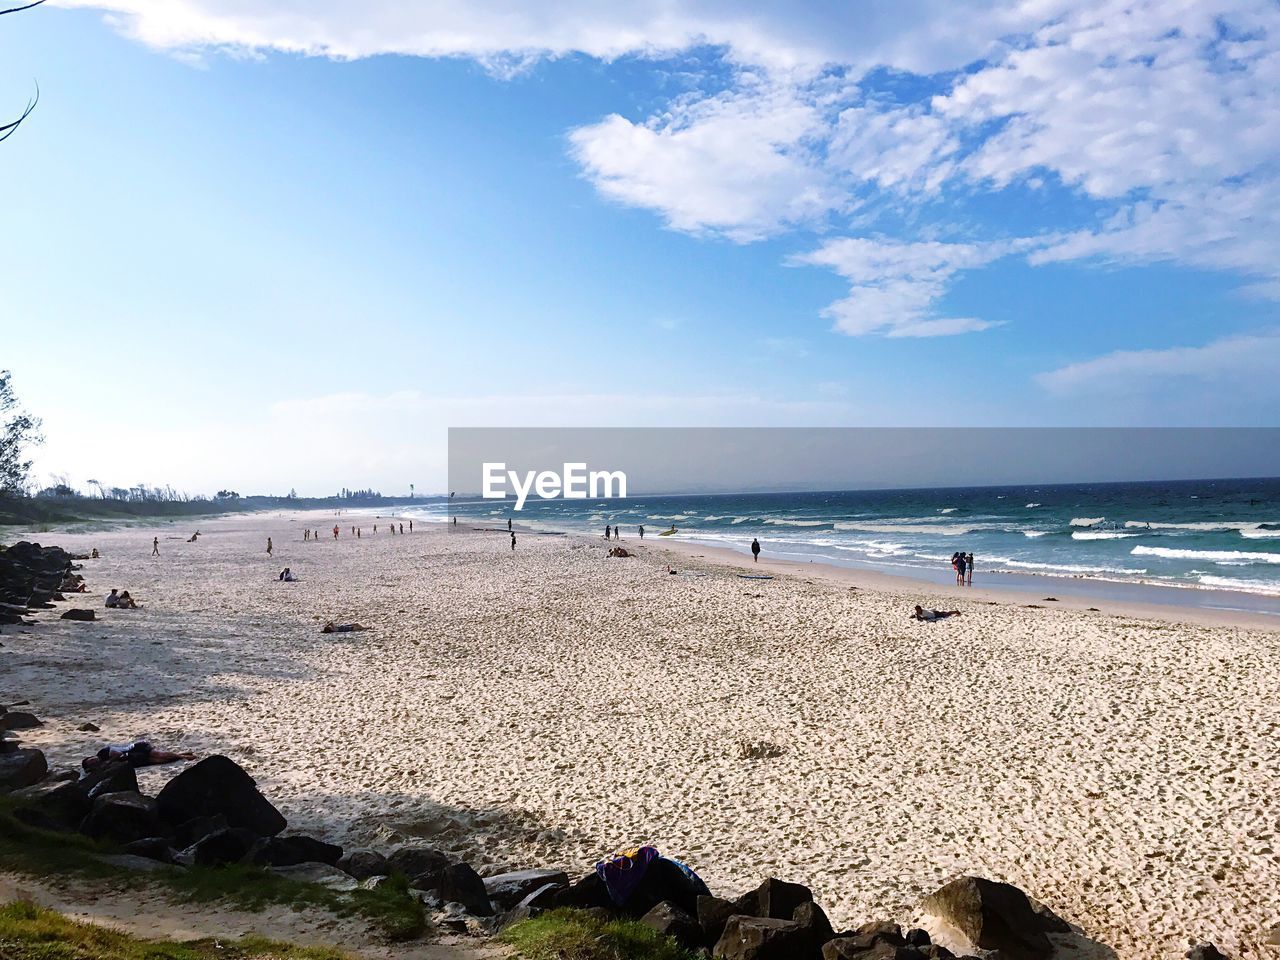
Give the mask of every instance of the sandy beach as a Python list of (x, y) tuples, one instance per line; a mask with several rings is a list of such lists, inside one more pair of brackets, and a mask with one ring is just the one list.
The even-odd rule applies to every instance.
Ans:
[[(919, 899), (956, 874), (975, 873), (1014, 883), (1126, 959), (1181, 957), (1191, 940), (1211, 940), (1235, 957), (1274, 956), (1263, 943), (1280, 917), (1280, 822), (1280, 633), (1258, 620), (1183, 610), (1085, 610), (1083, 602), (1036, 604), (979, 590), (963, 593), (858, 574), (761, 563), (774, 580), (742, 579), (750, 560), (646, 540), (637, 558), (609, 559), (604, 540), (520, 534), (514, 555), (505, 534), (415, 522), (415, 533), (391, 536), (373, 516), (270, 513), (141, 526), (18, 534), (76, 551), (101, 550), (83, 569), (100, 622), (75, 624), (46, 611), (36, 626), (4, 628), (3, 700), (27, 699), (48, 724), (27, 738), (59, 764), (72, 764), (104, 743), (144, 737), (171, 749), (226, 753), (245, 765), (297, 830), (318, 831), (350, 846), (422, 839), (469, 858), (478, 869), (558, 865), (580, 874), (613, 849), (646, 841), (691, 864), (718, 893), (737, 893), (768, 875), (809, 883), (837, 924), (914, 919)], [(962, 610), (946, 623), (914, 624), (907, 616), (914, 603)], [(130, 589), (144, 610), (101, 610), (110, 587)], [(321, 635), (325, 619), (363, 622), (366, 633)], [(303, 528), (331, 529), (338, 522), (343, 536), (304, 543)], [(163, 768), (143, 771), (144, 792), (173, 774)], [(75, 732), (87, 720), (102, 727), (97, 735)], [(301, 582), (275, 580), (287, 564)]]

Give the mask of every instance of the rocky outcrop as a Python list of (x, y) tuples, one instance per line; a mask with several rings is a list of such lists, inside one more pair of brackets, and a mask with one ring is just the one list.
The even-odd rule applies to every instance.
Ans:
[(198, 817), (222, 815), (231, 827), (241, 828), (263, 837), (275, 836), (287, 827), (287, 821), (257, 789), (255, 781), (237, 764), (225, 756), (212, 755), (185, 769), (167, 783), (157, 796), (160, 816), (171, 825), (177, 825)]
[(950, 882), (923, 900), (922, 908), (929, 914), (937, 917), (956, 929), (975, 947), (984, 950), (999, 950), (1002, 958), (1009, 960), (1041, 960), (1052, 953), (1053, 945), (1046, 934), (1069, 929), (1065, 922), (1043, 909), (1037, 910), (1025, 893), (1012, 885), (966, 875)]

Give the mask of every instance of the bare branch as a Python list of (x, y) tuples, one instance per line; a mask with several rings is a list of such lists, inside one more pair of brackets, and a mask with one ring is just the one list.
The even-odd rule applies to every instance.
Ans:
[(21, 6), (0, 10), (0, 15), (18, 12), (25, 10), (30, 9), (43, 3), (46, 0), (36, 0), (34, 2)]
[[(30, 115), (37, 105), (39, 98), (39, 88), (37, 83), (35, 96), (31, 99), (21, 115), (14, 121), (4, 124), (0, 124), (0, 142), (2, 142), (14, 133), (20, 124)], [(43, 0), (38, 0), (38, 2), (43, 2)]]

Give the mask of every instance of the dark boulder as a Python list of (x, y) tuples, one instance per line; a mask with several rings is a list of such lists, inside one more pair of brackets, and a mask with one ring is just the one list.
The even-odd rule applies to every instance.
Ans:
[(823, 909), (814, 901), (806, 901), (796, 907), (792, 918), (800, 927), (804, 935), (804, 956), (816, 959), (821, 955), (822, 947), (836, 936), (834, 930)]
[(660, 934), (672, 938), (687, 950), (696, 950), (702, 943), (702, 930), (694, 917), (669, 901), (656, 905), (641, 918), (640, 922), (653, 929)]
[(906, 942), (911, 945), (924, 948), (931, 945), (932, 941), (928, 932), (919, 928), (914, 928), (909, 930), (903, 935)]
[(25, 711), (11, 711), (0, 715), (0, 730), (18, 730), (39, 728), (45, 724), (33, 714)]
[(713, 950), (713, 957), (729, 960), (796, 960), (804, 956), (805, 939), (803, 930), (794, 921), (763, 917), (736, 915), (729, 919), (721, 936)]
[(978, 877), (966, 876), (952, 881), (924, 899), (921, 908), (955, 926), (975, 947), (985, 950), (999, 950), (1004, 960), (1038, 960), (1052, 954), (1053, 948), (1046, 934), (1047, 921), (1037, 913), (1024, 893), (1011, 885)]
[(425, 889), (434, 889), (439, 875), (446, 867), (455, 862), (454, 858), (434, 848), (413, 846), (396, 849), (387, 858), (394, 872), (402, 874), (411, 881), (411, 885)]
[(803, 903), (813, 901), (812, 892), (803, 885), (782, 881), (775, 878), (768, 878), (755, 889), (739, 897), (735, 902), (736, 913), (745, 915), (784, 920), (790, 920), (798, 906)]
[(60, 619), (64, 620), (79, 621), (96, 621), (96, 613), (93, 609), (77, 608), (70, 608), (61, 615)]
[(1229, 960), (1229, 957), (1218, 950), (1214, 944), (1210, 943), (1198, 944), (1190, 948), (1185, 955), (1190, 960)]
[(170, 846), (168, 840), (163, 837), (148, 837), (139, 839), (125, 845), (122, 849), (122, 853), (146, 858), (164, 863), (175, 863), (175, 853)]
[(172, 830), (174, 845), (178, 850), (185, 850), (211, 834), (228, 828), (229, 825), (225, 817), (219, 814), (214, 816), (195, 817), (176, 826)]
[(470, 914), (477, 916), (491, 916), (494, 912), (482, 878), (467, 863), (452, 863), (441, 871), (436, 887), (442, 900), (447, 903), (454, 902), (461, 904)]
[(713, 896), (703, 895), (696, 899), (696, 917), (703, 934), (703, 944), (712, 947), (719, 939), (729, 918), (739, 912), (733, 902)]
[(225, 756), (211, 755), (180, 772), (165, 785), (157, 797), (161, 816), (169, 823), (177, 825), (196, 817), (222, 815), (232, 827), (247, 829), (260, 836), (274, 836), (285, 829), (287, 822), (275, 807), (259, 792), (253, 779), (237, 764)]
[(364, 880), (374, 877), (385, 877), (396, 871), (390, 861), (383, 855), (374, 851), (365, 849), (356, 849), (348, 852), (336, 861), (336, 866), (357, 880)]
[(217, 866), (239, 863), (245, 860), (258, 844), (260, 839), (254, 832), (243, 828), (231, 827), (215, 831), (205, 836), (183, 851), (178, 858), (179, 863), (192, 866)]
[(86, 799), (91, 802), (103, 795), (116, 792), (139, 792), (135, 768), (125, 762), (117, 762), (104, 765), (88, 773), (75, 783), (85, 792)]
[(342, 856), (342, 848), (305, 835), (274, 836), (258, 846), (254, 853), (253, 862), (271, 866), (289, 866), (305, 863), (320, 863), (330, 866), (336, 865)]
[(8, 791), (30, 786), (42, 780), (48, 772), (47, 762), (42, 751), (32, 748), (17, 748), (9, 752), (0, 753), (0, 792)]
[(120, 844), (126, 844), (137, 840), (156, 836), (159, 831), (159, 821), (156, 801), (135, 792), (121, 791), (101, 795), (94, 800), (89, 813), (80, 827), (81, 831), (94, 839), (105, 840)]
[(553, 898), (554, 906), (586, 910), (597, 909), (612, 911), (614, 906), (602, 878), (593, 871), (556, 893)]
[(562, 871), (537, 869), (528, 869), (495, 875), (484, 878), (484, 885), (490, 899), (496, 908), (506, 910), (518, 904), (529, 893), (551, 883), (559, 887), (568, 887), (568, 875)]

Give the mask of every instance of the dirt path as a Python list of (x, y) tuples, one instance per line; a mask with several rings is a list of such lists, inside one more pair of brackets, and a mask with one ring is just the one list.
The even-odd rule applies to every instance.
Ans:
[(72, 919), (102, 925), (140, 938), (183, 940), (210, 938), (235, 938), (252, 933), (275, 940), (308, 946), (329, 946), (369, 960), (496, 960), (510, 956), (504, 947), (471, 938), (444, 935), (436, 940), (396, 944), (383, 943), (360, 920), (337, 917), (319, 910), (298, 911), (283, 905), (271, 906), (257, 913), (217, 905), (178, 903), (148, 890), (113, 890), (109, 884), (78, 881), (54, 882), (11, 874), (0, 874), (0, 902), (22, 899), (56, 911)]

